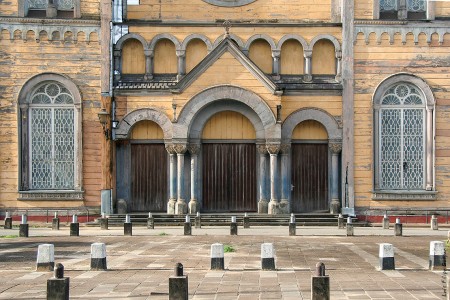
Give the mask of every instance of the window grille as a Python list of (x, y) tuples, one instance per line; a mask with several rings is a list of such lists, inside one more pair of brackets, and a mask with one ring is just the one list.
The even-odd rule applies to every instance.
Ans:
[(54, 82), (47, 82), (36, 89), (31, 97), (30, 112), (30, 179), (31, 189), (74, 189), (75, 149), (75, 141), (73, 95), (63, 86)]
[(424, 0), (407, 0), (407, 10), (410, 12), (425, 12), (426, 10), (426, 1)]
[[(49, 0), (26, 0), (28, 4), (28, 8), (34, 10), (45, 10), (48, 6)], [(54, 3), (58, 11), (59, 10), (73, 10), (74, 8), (74, 0), (54, 0)]]
[(380, 0), (380, 12), (387, 11), (396, 11), (397, 9), (397, 0)]
[(425, 134), (425, 104), (423, 98), (416, 87), (405, 83), (400, 83), (387, 90), (382, 99), (380, 111), (379, 147), (380, 175), (380, 189), (424, 189), (425, 155), (425, 142), (424, 138)]

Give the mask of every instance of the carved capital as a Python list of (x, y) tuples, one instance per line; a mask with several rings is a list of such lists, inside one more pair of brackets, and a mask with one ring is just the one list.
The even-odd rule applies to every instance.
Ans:
[(280, 151), (281, 153), (286, 155), (289, 154), (290, 148), (291, 148), (291, 144), (282, 144), (280, 148)]
[(183, 50), (176, 50), (176, 53), (177, 57), (185, 57), (185, 52), (187, 51)]
[(267, 150), (266, 145), (262, 144), (257, 144), (259, 145), (256, 145), (258, 153), (262, 155), (263, 155), (267, 154)]
[(179, 154), (184, 154), (187, 150), (187, 146), (184, 144), (174, 144), (174, 148), (176, 153)]
[(281, 146), (278, 144), (270, 144), (266, 145), (267, 150), (269, 153), (270, 154), (275, 155), (273, 154), (278, 154), (278, 153), (280, 150)]
[(312, 56), (312, 50), (304, 50), (304, 57), (307, 58), (311, 58)]
[(187, 148), (191, 155), (197, 155), (199, 153), (200, 149), (200, 145), (198, 144), (189, 144)]
[(340, 143), (331, 143), (330, 142), (329, 147), (333, 154), (339, 154), (342, 150), (342, 144)]
[(174, 144), (167, 144), (165, 145), (166, 151), (170, 154), (176, 154), (176, 152), (174, 148)]

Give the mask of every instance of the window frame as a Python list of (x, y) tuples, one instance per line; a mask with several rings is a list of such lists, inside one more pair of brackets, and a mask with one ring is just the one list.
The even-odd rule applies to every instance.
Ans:
[[(398, 74), (390, 77), (383, 81), (377, 88), (373, 96), (373, 158), (373, 199), (378, 200), (432, 200), (436, 198), (432, 195), (436, 193), (435, 186), (435, 169), (434, 165), (435, 157), (435, 144), (434, 140), (435, 134), (435, 101), (430, 88), (425, 81), (413, 75), (407, 74)], [(416, 108), (424, 109), (423, 119), (424, 146), (424, 166), (423, 175), (424, 185), (423, 189), (384, 189), (380, 188), (381, 174), (381, 164), (380, 162), (381, 148), (380, 136), (381, 132), (381, 109), (386, 107), (380, 104), (385, 94), (391, 87), (400, 83), (404, 83), (415, 86), (422, 94), (424, 105)], [(404, 109), (411, 106), (399, 106), (399, 108)]]
[(415, 21), (424, 20), (435, 20), (435, 1), (429, 1), (425, 0), (426, 6), (425, 18), (408, 18), (407, 4), (407, 0), (397, 0), (397, 7), (399, 8), (397, 11), (397, 18), (393, 19), (380, 19), (380, 0), (373, 0), (373, 19), (376, 20), (392, 21), (405, 20), (417, 20)]
[[(50, 73), (45, 73), (33, 77), (25, 83), (20, 92), (18, 99), (19, 107), (18, 111), (19, 171), (19, 176), (18, 188), (19, 196), (18, 200), (47, 200), (51, 199), (60, 200), (83, 200), (82, 177), (82, 109), (81, 94), (76, 85), (67, 77), (62, 75)], [(72, 106), (74, 113), (74, 176), (73, 189), (31, 189), (31, 173), (30, 166), (31, 160), (30, 137), (30, 106), (31, 96), (35, 89), (45, 82), (57, 82), (69, 90), (73, 97), (74, 104)]]
[[(28, 14), (29, 10), (27, 6), (27, 0), (18, 0), (18, 16), (21, 17), (28, 17)], [(74, 1), (73, 18), (81, 18), (81, 11), (80, 0), (72, 0)], [(43, 18), (49, 18), (46, 13), (46, 17)]]

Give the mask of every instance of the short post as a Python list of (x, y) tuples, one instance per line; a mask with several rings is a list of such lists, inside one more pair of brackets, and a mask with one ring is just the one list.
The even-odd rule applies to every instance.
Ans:
[(132, 225), (130, 216), (127, 213), (126, 215), (124, 225), (124, 236), (132, 236)]
[(12, 229), (12, 217), (11, 217), (9, 212), (6, 212), (5, 218), (4, 229)]
[(59, 230), (60, 228), (60, 221), (58, 217), (57, 212), (55, 212), (54, 217), (52, 220), (52, 230)]
[(389, 222), (389, 218), (386, 213), (383, 218), (383, 229), (389, 229), (389, 224), (390, 226)]
[(169, 300), (188, 300), (188, 279), (187, 275), (183, 275), (183, 266), (181, 263), (177, 263), (175, 267), (175, 275), (169, 278)]
[(36, 271), (41, 272), (53, 271), (54, 269), (54, 245), (52, 244), (42, 244), (38, 246), (37, 260)]
[(147, 219), (147, 228), (150, 229), (154, 229), (154, 218), (151, 212), (150, 211)]
[(109, 228), (109, 221), (105, 214), (106, 213), (102, 213), (102, 217), (99, 219), (100, 225), (101, 230), (108, 230)]
[(275, 251), (272, 243), (264, 243), (262, 244), (261, 245), (261, 269), (264, 270), (275, 270)]
[(315, 276), (312, 276), (311, 281), (311, 299), (314, 300), (329, 300), (330, 298), (330, 283), (329, 276), (325, 275), (325, 266), (323, 263), (319, 262), (316, 265), (316, 272)]
[(379, 256), (380, 270), (395, 270), (394, 249), (393, 245), (388, 243), (381, 243), (379, 246)]
[(345, 225), (344, 227), (344, 219), (342, 214), (339, 214), (338, 219), (338, 229), (344, 229)]
[(211, 270), (224, 270), (224, 251), (223, 244), (217, 243), (211, 245)]
[(291, 214), (290, 218), (289, 229), (289, 236), (295, 236), (296, 234), (296, 219), (294, 214)]
[(197, 212), (195, 219), (195, 228), (201, 228), (201, 217), (200, 212)]
[(243, 219), (243, 227), (246, 228), (250, 228), (250, 219), (247, 212), (246, 214), (245, 212)]
[(352, 223), (352, 219), (353, 218), (349, 217), (347, 219), (346, 231), (346, 235), (349, 236), (354, 236), (354, 228)]
[(238, 226), (236, 221), (236, 217), (234, 216), (231, 217), (230, 231), (230, 235), (238, 235)]
[(79, 236), (79, 226), (78, 219), (76, 214), (75, 213), (72, 217), (72, 223), (70, 225), (70, 236)]
[(95, 243), (91, 244), (91, 258), (90, 269), (93, 270), (98, 271), (107, 270), (106, 253), (106, 245), (103, 243)]
[(57, 263), (54, 270), (54, 277), (47, 280), (47, 300), (69, 300), (69, 284), (70, 280), (68, 277), (64, 278), (64, 267), (61, 263)]
[(431, 222), (431, 229), (434, 230), (438, 230), (438, 219), (436, 215), (432, 215)]
[(187, 214), (185, 218), (184, 229), (184, 235), (191, 235), (192, 233), (192, 227), (190, 219), (190, 216), (188, 215)]
[(19, 236), (22, 237), (28, 237), (29, 235), (29, 224), (27, 222), (27, 216), (26, 214), (22, 214), (21, 224), (19, 226)]
[(444, 242), (440, 241), (431, 241), (430, 244), (429, 268), (429, 269), (433, 271), (436, 270), (444, 270), (446, 267), (445, 246)]
[(400, 221), (400, 218), (396, 218), (396, 222), (394, 228), (394, 232), (395, 236), (402, 236), (402, 225)]

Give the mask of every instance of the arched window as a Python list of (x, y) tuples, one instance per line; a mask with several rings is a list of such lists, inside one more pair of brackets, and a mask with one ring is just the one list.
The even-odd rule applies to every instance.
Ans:
[[(424, 0), (375, 0), (375, 4), (376, 6), (378, 1), (377, 11), (380, 19), (433, 19), (432, 13), (428, 12), (428, 17), (427, 14), (427, 10), (430, 9), (428, 1)], [(401, 1), (404, 1), (403, 5), (402, 5)]]
[[(375, 160), (375, 191), (392, 191), (413, 192), (430, 190), (434, 189), (433, 178), (433, 123), (434, 101), (426, 97), (432, 94), (428, 86), (417, 78), (414, 80), (427, 88), (427, 93), (413, 82), (400, 80), (396, 82), (395, 75), (379, 86), (374, 98)], [(402, 75), (399, 77), (405, 79), (409, 75)]]
[(20, 199), (44, 200), (57, 199), (61, 200), (76, 199), (82, 199), (81, 176), (81, 163), (82, 159), (81, 146), (81, 97), (78, 90), (71, 80), (63, 76), (55, 74), (43, 74), (34, 77), (25, 84), (19, 95), (20, 113), (20, 159)]
[(30, 154), (30, 189), (74, 189), (74, 164), (75, 150), (74, 145), (75, 141), (74, 134), (74, 114), (73, 97), (70, 92), (63, 86), (56, 82), (45, 82), (36, 88), (32, 95), (31, 93), (29, 110), (30, 134), (29, 144)]

